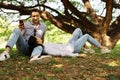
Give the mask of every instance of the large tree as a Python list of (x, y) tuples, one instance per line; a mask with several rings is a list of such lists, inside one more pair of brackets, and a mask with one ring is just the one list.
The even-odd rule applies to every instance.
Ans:
[[(35, 7), (37, 7), (40, 9), (41, 13), (41, 17), (42, 19), (50, 21), (53, 24), (60, 29), (67, 32), (72, 33), (75, 28), (79, 27), (84, 31), (82, 32), (87, 33), (91, 35), (98, 40), (101, 44), (110, 48), (114, 48), (114, 47), (120, 38), (120, 15), (117, 16), (114, 21), (114, 15), (112, 14), (116, 13), (116, 9), (119, 10), (120, 8), (120, 0), (101, 0), (101, 3), (106, 4), (102, 7), (103, 9), (103, 11), (101, 11), (101, 14), (97, 14), (97, 12), (94, 7), (91, 3), (90, 0), (82, 0), (82, 3), (81, 0), (32, 0), (34, 1), (28, 0), (11, 0), (3, 1), (5, 0), (0, 0), (0, 5), (1, 11), (5, 12), (4, 11), (4, 9), (16, 10), (17, 11), (21, 14), (19, 15), (28, 15), (31, 13), (31, 9)], [(57, 8), (51, 7), (47, 4), (52, 3), (52, 5), (57, 6), (59, 7)], [(58, 5), (54, 5), (54, 3), (61, 4), (60, 6)], [(82, 9), (87, 9), (83, 11), (82, 11), (80, 7), (82, 6)], [(102, 12), (104, 12), (105, 16), (102, 15)], [(83, 6), (82, 4), (83, 2)]]

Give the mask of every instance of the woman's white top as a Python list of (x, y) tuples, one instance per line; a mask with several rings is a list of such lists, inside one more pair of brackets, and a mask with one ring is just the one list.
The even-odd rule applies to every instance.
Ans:
[(74, 49), (74, 47), (72, 45), (68, 44), (61, 44), (51, 43), (47, 43), (45, 44), (44, 45), (44, 53), (46, 53), (50, 55), (59, 56), (78, 56), (78, 53), (73, 53)]

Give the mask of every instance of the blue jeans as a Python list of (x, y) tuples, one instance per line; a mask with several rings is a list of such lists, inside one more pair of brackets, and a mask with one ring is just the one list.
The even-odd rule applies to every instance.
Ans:
[(93, 45), (99, 48), (100, 47), (100, 43), (96, 41), (93, 37), (88, 34), (83, 35), (83, 34), (80, 28), (79, 28), (75, 29), (75, 31), (73, 33), (71, 38), (68, 43), (70, 43), (73, 47), (74, 45), (74, 52), (76, 53), (80, 52), (80, 51), (83, 46), (87, 41), (91, 43)]
[[(29, 47), (28, 42), (24, 40), (23, 35), (22, 36), (21, 32), (19, 28), (15, 28), (10, 36), (6, 46), (8, 46), (12, 49), (15, 44), (16, 44), (16, 49), (17, 47), (18, 51), (24, 54), (27, 54), (29, 49)], [(38, 46), (34, 48), (32, 54), (30, 55), (40, 55), (42, 51), (42, 47), (40, 46)]]

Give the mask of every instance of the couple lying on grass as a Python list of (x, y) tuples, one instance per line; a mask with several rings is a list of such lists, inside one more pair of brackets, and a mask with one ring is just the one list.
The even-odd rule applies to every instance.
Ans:
[[(57, 56), (64, 56), (75, 57), (79, 56), (79, 53), (81, 49), (85, 44), (87, 41), (91, 43), (93, 45), (100, 49), (101, 53), (110, 53), (111, 51), (105, 47), (103, 46), (91, 36), (89, 34), (85, 34), (83, 35), (81, 30), (80, 28), (76, 28), (73, 33), (72, 36), (68, 42), (69, 43), (63, 44), (50, 43), (42, 44), (42, 40), (39, 38), (35, 36), (31, 36), (28, 41), (29, 49), (29, 53), (31, 57), (30, 61), (28, 62), (32, 62), (42, 60), (43, 58), (50, 57), (52, 57), (48, 55)], [(9, 53), (8, 53), (4, 51), (0, 56), (0, 61), (3, 61), (10, 58), (10, 57)], [(39, 48), (38, 49), (42, 52), (37, 53), (35, 50), (34, 52), (34, 48), (37, 46), (39, 46)], [(40, 56), (43, 54), (49, 54), (47, 55)], [(34, 53), (36, 52), (36, 54)]]

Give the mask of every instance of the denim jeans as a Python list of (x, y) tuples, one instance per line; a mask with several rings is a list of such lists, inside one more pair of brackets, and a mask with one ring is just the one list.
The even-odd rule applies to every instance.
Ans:
[(91, 43), (93, 45), (99, 48), (100, 47), (100, 43), (96, 41), (93, 37), (88, 34), (83, 35), (83, 34), (80, 28), (79, 28), (75, 29), (75, 31), (73, 33), (71, 38), (68, 43), (70, 43), (74, 48), (74, 53), (76, 53), (80, 52), (80, 50), (87, 41)]
[[(12, 49), (15, 44), (16, 44), (16, 49), (17, 47), (18, 51), (24, 54), (27, 54), (28, 52), (29, 45), (28, 44), (26, 40), (25, 42), (25, 38), (24, 40), (22, 33), (21, 35), (21, 32), (19, 28), (15, 28), (10, 36), (6, 46), (8, 46)], [(38, 46), (34, 48), (32, 54), (30, 55), (40, 55), (42, 51), (42, 47), (40, 46)]]

